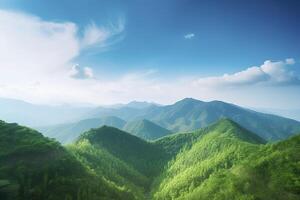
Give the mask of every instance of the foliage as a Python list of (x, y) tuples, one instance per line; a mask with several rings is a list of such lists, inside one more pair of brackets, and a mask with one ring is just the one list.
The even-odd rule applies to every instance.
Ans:
[(115, 128), (106, 126), (88, 131), (81, 135), (76, 142), (64, 147), (54, 140), (43, 137), (39, 132), (16, 124), (10, 124), (0, 121), (0, 199), (37, 199), (59, 200), (63, 199), (84, 200), (110, 199), (135, 200), (145, 199), (164, 200), (172, 199), (193, 200), (203, 199), (228, 200), (263, 200), (280, 199), (295, 200), (300, 198), (300, 135), (291, 138), (277, 143), (267, 144), (263, 139), (230, 120), (223, 119), (210, 126), (190, 133), (173, 134), (154, 141), (148, 142), (128, 133)]
[(99, 178), (92, 173), (78, 160), (57, 142), (46, 138), (36, 131), (16, 124), (10, 124), (0, 121), (0, 195), (1, 199), (47, 199), (51, 200), (62, 199), (122, 199), (134, 199), (132, 193), (122, 188), (116, 186), (103, 178)]

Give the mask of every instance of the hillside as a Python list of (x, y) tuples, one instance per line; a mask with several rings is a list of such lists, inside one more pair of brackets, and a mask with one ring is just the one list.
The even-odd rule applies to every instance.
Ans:
[(300, 198), (300, 183), (299, 185), (300, 169), (299, 163), (300, 157), (300, 134), (280, 143), (268, 145), (263, 146), (248, 156), (239, 163), (228, 170), (222, 170), (213, 174), (198, 187), (188, 193), (183, 199), (193, 200), (206, 199), (226, 200), (237, 199), (252, 199), (275, 200), (296, 200)]
[(272, 144), (266, 144), (265, 140), (229, 119), (223, 119), (211, 125), (193, 132), (168, 135), (152, 142), (148, 142), (126, 132), (113, 127), (105, 126), (90, 130), (79, 136), (75, 143), (69, 145), (64, 148), (59, 143), (44, 137), (39, 133), (31, 129), (14, 124), (0, 123), (0, 199), (92, 199), (134, 199), (138, 200), (147, 199), (162, 200), (175, 199), (195, 199), (237, 200), (241, 199), (294, 200), (299, 199), (300, 195), (299, 177), (300, 173), (299, 161), (300, 141), (300, 135), (281, 142)]
[[(193, 139), (186, 137), (185, 138), (189, 145), (182, 141), (184, 148), (180, 150), (175, 159), (168, 163), (168, 168), (157, 178), (152, 192), (154, 199), (242, 199), (295, 199), (299, 198), (299, 184), (297, 183), (299, 175), (299, 166), (296, 164), (299, 157), (298, 151), (300, 147), (299, 135), (284, 142), (272, 145), (263, 145), (264, 141), (252, 133), (244, 129), (234, 122), (229, 120), (222, 120), (217, 123), (207, 128), (194, 133)], [(167, 144), (173, 140), (167, 137), (155, 142), (161, 144)], [(179, 135), (169, 136), (172, 137), (178, 137)], [(168, 147), (171, 153), (172, 148)], [(268, 185), (267, 189), (263, 185)], [(286, 198), (282, 197), (287, 194)], [(290, 146), (286, 145), (290, 142)], [(276, 148), (280, 146), (284, 148)], [(280, 169), (284, 170), (281, 173)]]
[(152, 177), (160, 172), (165, 161), (165, 154), (162, 149), (155, 145), (151, 143), (145, 141), (137, 137), (113, 127), (104, 126), (97, 129), (93, 129), (85, 133), (79, 137), (79, 141), (85, 139), (89, 141), (92, 145), (98, 148), (103, 148), (111, 154), (123, 161), (134, 168), (141, 173), (149, 177)]
[(154, 140), (170, 134), (171, 134), (171, 131), (168, 130), (148, 120), (142, 119), (144, 120), (129, 121), (131, 122), (126, 123), (123, 129), (124, 130), (138, 137), (142, 138), (146, 140)]
[(111, 181), (106, 180), (101, 176), (97, 176), (58, 143), (54, 141), (44, 137), (39, 133), (31, 129), (14, 124), (10, 124), (0, 121), (0, 186), (0, 198), (12, 200), (17, 199), (86, 199), (94, 200), (99, 199), (134, 199), (134, 195), (120, 187), (118, 187)]
[(43, 127), (38, 127), (37, 129), (45, 135), (45, 136), (57, 139), (59, 141), (64, 144), (70, 143), (75, 141), (78, 136), (82, 133), (92, 128), (96, 128), (100, 127), (104, 125), (113, 126), (117, 128), (121, 128), (125, 125), (125, 121), (117, 117), (111, 116), (105, 116), (107, 117), (95, 118), (87, 119), (83, 120), (73, 123), (63, 124), (51, 126)]

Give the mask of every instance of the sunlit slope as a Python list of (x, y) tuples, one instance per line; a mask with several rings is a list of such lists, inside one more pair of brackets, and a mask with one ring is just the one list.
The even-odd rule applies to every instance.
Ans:
[[(174, 160), (168, 163), (168, 168), (157, 178), (155, 187), (153, 189), (153, 199), (159, 199), (229, 199), (295, 199), (299, 198), (299, 146), (299, 136), (290, 139), (281, 143), (270, 145), (265, 145), (263, 140), (252, 133), (244, 129), (234, 122), (229, 120), (222, 120), (217, 123), (204, 130), (194, 133), (193, 139), (185, 137), (190, 144), (183, 147), (176, 156)], [(167, 138), (162, 139), (167, 143)]]

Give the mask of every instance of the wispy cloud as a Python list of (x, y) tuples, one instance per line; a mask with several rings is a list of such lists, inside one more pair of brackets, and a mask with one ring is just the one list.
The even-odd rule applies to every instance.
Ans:
[(195, 37), (195, 34), (193, 33), (189, 33), (183, 36), (185, 37), (183, 38), (187, 39), (191, 39)]
[[(84, 48), (90, 47), (101, 46), (103, 47), (109, 44), (114, 43), (111, 40), (118, 41), (119, 37), (123, 32), (125, 27), (125, 23), (124, 20), (120, 19), (114, 23), (110, 23), (108, 26), (104, 27), (97, 26), (94, 22), (92, 22), (85, 27), (83, 37), (81, 41), (81, 47)], [(109, 39), (110, 41), (108, 42)]]

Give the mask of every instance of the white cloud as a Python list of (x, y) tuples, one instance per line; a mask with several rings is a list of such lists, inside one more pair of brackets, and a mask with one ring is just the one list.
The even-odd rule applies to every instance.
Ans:
[(190, 33), (183, 36), (185, 37), (183, 38), (187, 39), (191, 39), (196, 36), (195, 35), (194, 33)]
[(265, 61), (264, 64), (259, 67), (255, 66), (239, 72), (232, 74), (224, 74), (223, 76), (209, 77), (197, 79), (194, 83), (195, 85), (210, 86), (219, 86), (217, 87), (230, 86), (253, 85), (257, 84), (278, 85), (299, 85), (300, 81), (299, 77), (289, 67), (295, 64), (294, 59), (290, 58), (283, 61), (279, 61), (273, 62), (269, 60)]
[(91, 84), (95, 84), (95, 80), (92, 80), (94, 73), (92, 68), (86, 67), (82, 68), (74, 66), (73, 60), (80, 55), (81, 51), (90, 45), (98, 49), (111, 44), (115, 37), (120, 35), (124, 29), (124, 23), (120, 19), (115, 25), (109, 25), (100, 29), (94, 22), (85, 28), (84, 35), (80, 37), (78, 27), (75, 23), (69, 22), (59, 22), (47, 21), (35, 16), (19, 12), (0, 10), (0, 96), (22, 99), (34, 102), (67, 102), (73, 98), (77, 101), (86, 101), (82, 98), (82, 94), (87, 94), (86, 88)]
[(286, 61), (286, 63), (290, 65), (294, 65), (296, 63), (294, 59), (292, 58), (287, 58)]
[(73, 78), (78, 79), (89, 79), (94, 78), (94, 76), (93, 69), (92, 69), (89, 67), (85, 67), (81, 68), (78, 64), (74, 64), (76, 65), (73, 65), (70, 72), (70, 76)]

